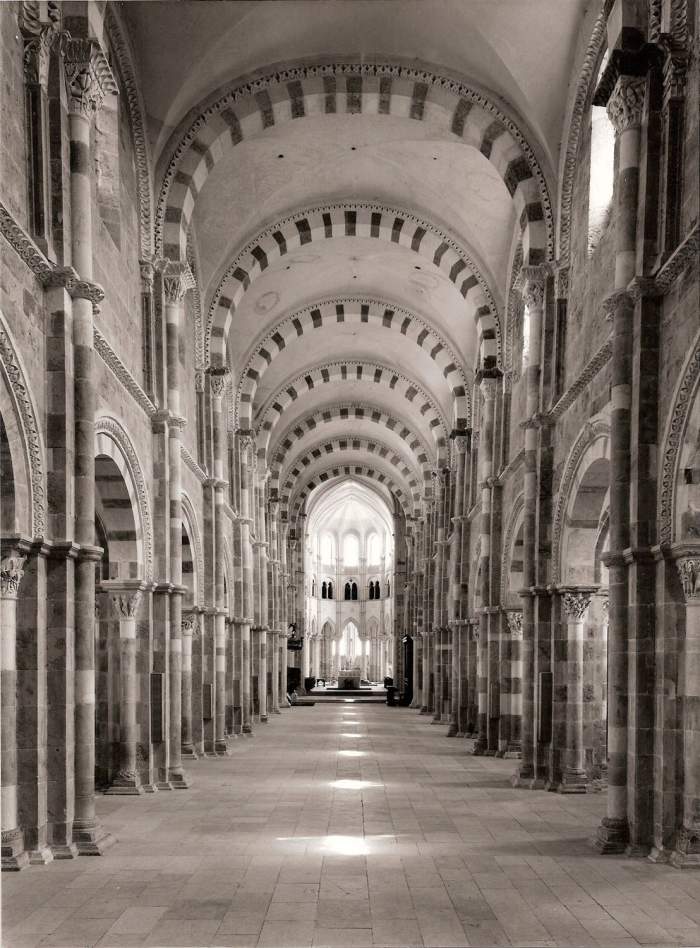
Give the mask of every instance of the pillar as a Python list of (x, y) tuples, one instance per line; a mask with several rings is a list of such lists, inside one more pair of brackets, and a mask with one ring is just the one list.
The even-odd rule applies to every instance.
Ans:
[(215, 612), (214, 619), (215, 673), (214, 750), (217, 755), (224, 756), (228, 754), (226, 735), (226, 617), (228, 609), (225, 590), (225, 548), (224, 537), (228, 522), (224, 511), (225, 493), (228, 483), (224, 476), (226, 452), (226, 422), (224, 408), (224, 399), (229, 371), (226, 367), (212, 367), (208, 370), (212, 410), (212, 456), (213, 466), (215, 557)]
[(241, 732), (245, 735), (252, 736), (251, 693), (251, 625), (253, 617), (253, 565), (250, 529), (252, 523), (251, 516), (251, 473), (253, 441), (249, 433), (239, 433), (240, 463), (240, 515), (238, 519), (241, 548), (241, 585), (242, 601), (240, 605), (241, 619), (240, 627), (241, 695)]
[(700, 549), (686, 550), (676, 562), (681, 580), (685, 602), (685, 633), (679, 670), (679, 697), (682, 703), (683, 725), (683, 774), (682, 797), (682, 823), (677, 833), (674, 851), (669, 861), (678, 868), (700, 868)]
[(106, 582), (100, 585), (108, 591), (112, 611), (118, 622), (119, 630), (119, 768), (115, 778), (106, 792), (113, 795), (139, 795), (143, 792), (137, 766), (138, 723), (137, 718), (137, 686), (136, 653), (137, 649), (136, 618), (142, 595), (142, 584), (138, 581), (135, 583), (122, 583), (118, 585)]
[(585, 793), (587, 789), (588, 777), (585, 767), (583, 736), (583, 700), (584, 626), (586, 615), (594, 590), (575, 588), (564, 591), (562, 602), (567, 627), (566, 648), (566, 738), (565, 759), (562, 779), (557, 789), (563, 793)]
[(17, 796), (18, 774), (17, 741), (17, 688), (16, 633), (17, 599), (26, 557), (18, 550), (12, 550), (3, 556), (0, 566), (0, 634), (1, 713), (2, 745), (0, 757), (0, 804), (2, 835), (2, 870), (21, 870), (29, 864), (29, 856), (24, 850), (24, 838), (18, 823), (18, 803)]
[(613, 324), (613, 347), (611, 365), (611, 403), (610, 551), (606, 558), (609, 574), (608, 715), (608, 777), (607, 812), (598, 830), (596, 847), (603, 853), (625, 852), (629, 839), (628, 800), (628, 761), (629, 673), (628, 620), (629, 577), (623, 552), (630, 547), (631, 429), (632, 363), (634, 306), (626, 288), (635, 275), (636, 235), (641, 129), (646, 83), (645, 77), (617, 74), (615, 50), (603, 78), (615, 82), (605, 104), (616, 133), (617, 170), (615, 220), (615, 267), (614, 290), (604, 303)]
[(99, 826), (95, 814), (95, 619), (94, 611), (95, 566), (102, 552), (94, 546), (95, 497), (94, 427), (96, 406), (93, 339), (93, 302), (102, 298), (102, 291), (92, 283), (93, 269), (91, 162), (90, 146), (92, 121), (106, 94), (116, 93), (116, 86), (107, 60), (95, 39), (72, 37), (65, 40), (63, 61), (69, 114), (71, 227), (71, 260), (78, 277), (73, 292), (74, 415), (75, 449), (75, 539), (79, 547), (75, 575), (75, 814), (73, 824), (73, 840), (80, 854), (99, 855), (115, 840)]
[(525, 309), (524, 318), (523, 369), (526, 405), (523, 499), (523, 589), (521, 593), (523, 604), (523, 636), (521, 644), (522, 670), (522, 708), (521, 731), (522, 758), (512, 780), (514, 785), (532, 786), (535, 778), (535, 729), (536, 707), (535, 668), (536, 628), (535, 602), (533, 593), (537, 572), (537, 506), (538, 488), (537, 455), (538, 442), (536, 419), (539, 407), (540, 355), (543, 316), (544, 292), (544, 272), (540, 266), (523, 266), (519, 277)]
[(198, 627), (198, 615), (194, 612), (183, 613), (182, 626), (182, 712), (181, 735), (182, 748), (181, 753), (183, 759), (197, 759), (193, 736), (193, 639)]

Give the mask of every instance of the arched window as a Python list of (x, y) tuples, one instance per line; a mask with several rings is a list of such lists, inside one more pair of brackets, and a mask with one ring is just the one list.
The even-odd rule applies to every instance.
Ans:
[(350, 600), (351, 598), (351, 586), (349, 582), (348, 581), (345, 585), (344, 592), (344, 599), (346, 600)]
[(326, 600), (327, 596), (327, 585), (325, 581), (322, 582), (321, 591), (321, 598)]
[(353, 582), (352, 585), (351, 590), (352, 594), (351, 596), (352, 600), (357, 600), (358, 598), (358, 588), (356, 582)]
[(369, 583), (369, 599), (372, 600), (375, 598), (374, 593), (374, 584), (371, 580)]
[(359, 542), (356, 536), (352, 534), (347, 534), (344, 539), (343, 552), (343, 562), (344, 566), (356, 566), (359, 562)]
[(330, 580), (328, 583), (328, 599), (333, 599), (333, 584)]
[(390, 595), (390, 582), (387, 578), (386, 585), (386, 593), (387, 599)]
[[(606, 107), (593, 105), (591, 109), (591, 129), (589, 175), (588, 242), (588, 252), (592, 252), (599, 240), (609, 218), (613, 197), (614, 175), (615, 130), (608, 117)], [(599, 71), (599, 80), (606, 65), (609, 53), (606, 53)]]
[(334, 558), (334, 544), (333, 537), (329, 534), (323, 534), (321, 541), (321, 559), (323, 563), (331, 563)]
[(374, 592), (374, 598), (377, 599), (377, 600), (381, 598), (381, 593), (379, 581), (377, 580), (374, 584), (375, 589)]
[(372, 533), (368, 539), (367, 548), (368, 563), (375, 565), (380, 562), (381, 555), (380, 542), (379, 537), (376, 533)]
[(315, 597), (315, 580), (316, 579), (312, 578), (311, 585), (311, 597)]

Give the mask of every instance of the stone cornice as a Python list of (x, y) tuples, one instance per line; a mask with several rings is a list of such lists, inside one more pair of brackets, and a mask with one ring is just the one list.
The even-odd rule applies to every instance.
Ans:
[(586, 364), (578, 377), (551, 408), (546, 417), (550, 423), (558, 420), (579, 397), (590, 383), (611, 359), (612, 355), (612, 337), (609, 337)]
[(156, 407), (144, 390), (140, 386), (127, 367), (116, 354), (98, 328), (95, 326), (93, 332), (95, 350), (110, 369), (118, 380), (134, 399), (141, 409), (149, 416), (155, 414)]

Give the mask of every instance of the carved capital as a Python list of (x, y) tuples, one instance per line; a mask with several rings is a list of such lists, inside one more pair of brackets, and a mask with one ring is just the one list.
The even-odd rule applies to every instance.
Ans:
[(151, 260), (143, 259), (139, 261), (142, 290), (142, 293), (149, 294), (152, 292), (155, 266)]
[(514, 639), (521, 639), (523, 635), (523, 614), (519, 611), (508, 611), (506, 615), (509, 631)]
[(204, 370), (195, 370), (195, 391), (198, 393), (203, 393), (205, 390), (205, 376), (206, 374)]
[(568, 299), (569, 291), (569, 269), (568, 265), (558, 267), (555, 274), (555, 294), (557, 299)]
[(676, 561), (686, 602), (700, 602), (700, 550), (696, 556), (684, 556)]
[(485, 378), (480, 381), (479, 385), (484, 401), (493, 401), (496, 397), (498, 390), (500, 380), (495, 378)]
[(458, 454), (465, 454), (468, 448), (469, 444), (469, 437), (465, 434), (459, 434), (454, 437), (454, 442), (455, 448)]
[(182, 301), (187, 291), (195, 287), (195, 279), (189, 264), (171, 260), (167, 260), (162, 263), (161, 272), (166, 303), (176, 304)]
[(196, 612), (182, 614), (182, 632), (183, 636), (189, 636), (194, 638), (198, 638), (199, 628), (199, 619)]
[(223, 397), (230, 374), (228, 367), (217, 367), (215, 368), (209, 368), (208, 371), (211, 391), (215, 398), (219, 398)]
[(141, 599), (141, 590), (110, 590), (110, 600), (113, 611), (117, 618), (122, 619), (131, 619), (135, 618)]
[(516, 285), (520, 290), (522, 295), (523, 301), (528, 309), (542, 307), (544, 300), (545, 278), (545, 272), (543, 267), (535, 265), (525, 265), (521, 268), (516, 281)]
[(646, 81), (644, 77), (620, 75), (616, 81), (606, 106), (608, 116), (618, 135), (631, 128), (641, 125), (643, 111), (645, 99)]
[(578, 622), (583, 621), (592, 598), (592, 593), (587, 591), (586, 592), (566, 591), (563, 596), (563, 607), (567, 620)]
[(26, 557), (16, 553), (12, 553), (2, 558), (0, 562), (0, 594), (5, 598), (16, 598), (23, 575)]
[(117, 85), (106, 57), (98, 42), (92, 38), (74, 37), (64, 33), (62, 37), (62, 51), (69, 112), (90, 119), (102, 105), (105, 95), (118, 93)]

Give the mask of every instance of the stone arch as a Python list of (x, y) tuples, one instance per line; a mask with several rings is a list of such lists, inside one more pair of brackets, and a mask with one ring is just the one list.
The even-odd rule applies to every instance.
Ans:
[[(273, 470), (276, 462), (282, 463), (285, 455), (295, 444), (323, 425), (335, 421), (342, 421), (352, 424), (357, 421), (368, 421), (385, 428), (397, 434), (411, 451), (422, 469), (432, 469), (435, 465), (435, 461), (427, 446), (420, 436), (407, 426), (404, 421), (386, 413), (376, 406), (367, 403), (348, 405), (340, 403), (317, 409), (302, 417), (281, 433), (275, 445), (272, 466)], [(430, 477), (424, 476), (424, 480), (429, 481)]]
[(235, 312), (248, 289), (273, 261), (300, 247), (313, 242), (356, 236), (397, 244), (417, 254), (425, 261), (439, 268), (456, 287), (473, 313), (477, 332), (478, 349), (485, 364), (497, 364), (502, 356), (498, 308), (488, 283), (471, 257), (454, 239), (427, 221), (399, 208), (354, 202), (329, 204), (306, 208), (277, 221), (259, 233), (238, 253), (221, 278), (213, 295), (208, 314), (205, 341), (205, 356), (214, 364), (224, 364), (226, 341)]
[(375, 469), (366, 465), (354, 464), (346, 464), (327, 468), (314, 474), (308, 481), (302, 483), (296, 494), (291, 494), (287, 506), (290, 521), (295, 521), (313, 489), (336, 477), (349, 478), (366, 477), (389, 488), (395, 496), (407, 518), (419, 515), (418, 507), (411, 504), (410, 499), (402, 488), (396, 481), (390, 470)]
[[(502, 608), (513, 608), (522, 606), (518, 591), (522, 584), (516, 588), (518, 576), (522, 577), (522, 553), (523, 537), (524, 497), (521, 493), (513, 502), (510, 516), (504, 537), (502, 555), (500, 582), (500, 601)], [(517, 553), (520, 548), (520, 557)]]
[[(300, 490), (306, 491), (307, 496), (314, 487), (326, 482), (334, 471), (351, 476), (355, 474), (362, 474), (392, 487), (402, 505), (412, 503), (413, 510), (417, 508), (420, 502), (419, 484), (415, 479), (413, 484), (408, 483), (403, 471), (397, 471), (391, 457), (401, 461), (394, 455), (386, 459), (375, 458), (375, 466), (344, 462), (325, 470), (312, 472), (308, 475), (310, 479), (302, 489), (298, 486), (305, 473), (304, 466), (296, 473), (290, 472), (280, 492), (280, 500), (283, 506), (286, 505), (288, 510), (296, 510), (299, 504)], [(317, 459), (308, 459), (310, 464)]]
[[(370, 455), (375, 455), (392, 463), (405, 479), (408, 486), (412, 489), (415, 497), (421, 486), (421, 476), (418, 469), (409, 467), (404, 457), (391, 450), (383, 441), (360, 437), (356, 438), (337, 438), (319, 441), (309, 446), (307, 450), (293, 459), (284, 470), (282, 462), (274, 461), (271, 468), (271, 488), (278, 491), (280, 483), (284, 485), (280, 494), (282, 498), (291, 488), (294, 480), (308, 466), (326, 455), (330, 456), (336, 453), (351, 450), (365, 451)], [(424, 489), (431, 484), (431, 475), (429, 467), (423, 470), (422, 482)]]
[(665, 427), (661, 471), (658, 489), (658, 523), (659, 543), (665, 545), (676, 542), (684, 531), (682, 517), (688, 511), (681, 511), (683, 498), (679, 504), (679, 496), (681, 462), (684, 455), (691, 416), (696, 410), (700, 380), (700, 332), (696, 337), (677, 384), (670, 412)]
[(130, 437), (120, 423), (112, 417), (104, 416), (97, 420), (95, 427), (95, 443), (96, 457), (103, 457), (109, 459), (121, 475), (134, 511), (134, 522), (139, 563), (142, 569), (142, 578), (149, 582), (153, 581), (153, 533), (149, 497), (144, 476)]
[[(27, 380), (27, 375), (2, 312), (0, 312), (0, 375), (4, 384), (0, 386), (0, 416), (4, 429), (4, 464), (11, 464), (13, 488), (11, 522), (3, 510), (2, 531), (34, 538), (44, 537), (46, 529), (45, 451), (36, 409)], [(9, 497), (6, 480), (3, 475), (3, 508)]]
[(360, 61), (322, 64), (296, 63), (283, 70), (259, 71), (254, 77), (225, 84), (194, 108), (171, 138), (170, 158), (164, 170), (156, 217), (156, 244), (159, 254), (183, 260), (185, 241), (197, 197), (215, 164), (242, 142), (280, 124), (313, 115), (345, 113), (402, 116), (409, 121), (428, 121), (450, 141), (459, 140), (479, 151), (496, 169), (513, 201), (527, 251), (527, 263), (538, 264), (553, 253), (553, 215), (545, 177), (526, 135), (496, 97), (459, 79), (439, 75), (430, 67), (398, 62), (368, 63)]
[(608, 421), (600, 418), (586, 424), (572, 448), (565, 466), (555, 509), (552, 551), (553, 577), (555, 584), (592, 585), (595, 578), (596, 553), (601, 520), (608, 505), (610, 474), (610, 429)]
[(270, 399), (257, 428), (256, 441), (258, 458), (265, 460), (272, 433), (287, 409), (299, 398), (322, 385), (350, 381), (366, 381), (370, 384), (376, 384), (396, 392), (425, 418), (432, 433), (439, 462), (447, 464), (449, 452), (448, 447), (448, 428), (439, 406), (417, 383), (386, 365), (349, 360), (342, 362), (324, 364), (299, 375), (289, 383), (281, 387)]
[(335, 625), (331, 619), (326, 619), (323, 624), (320, 631), (321, 636), (329, 640), (335, 637)]
[(194, 604), (204, 607), (204, 562), (203, 549), (198, 519), (189, 495), (183, 491), (181, 495), (183, 521), (183, 525), (187, 531), (193, 556), (192, 560), (194, 569)]
[[(411, 339), (419, 349), (423, 349), (440, 368), (454, 399), (454, 429), (467, 428), (470, 415), (470, 406), (466, 380), (459, 357), (441, 333), (424, 319), (400, 306), (365, 297), (344, 297), (323, 300), (299, 310), (279, 321), (256, 346), (243, 369), (236, 394), (235, 419), (237, 426), (248, 429), (253, 427), (252, 411), (257, 390), (267, 369), (292, 341), (316, 330), (342, 323), (358, 324), (375, 324)], [(313, 338), (308, 344), (313, 347)]]

